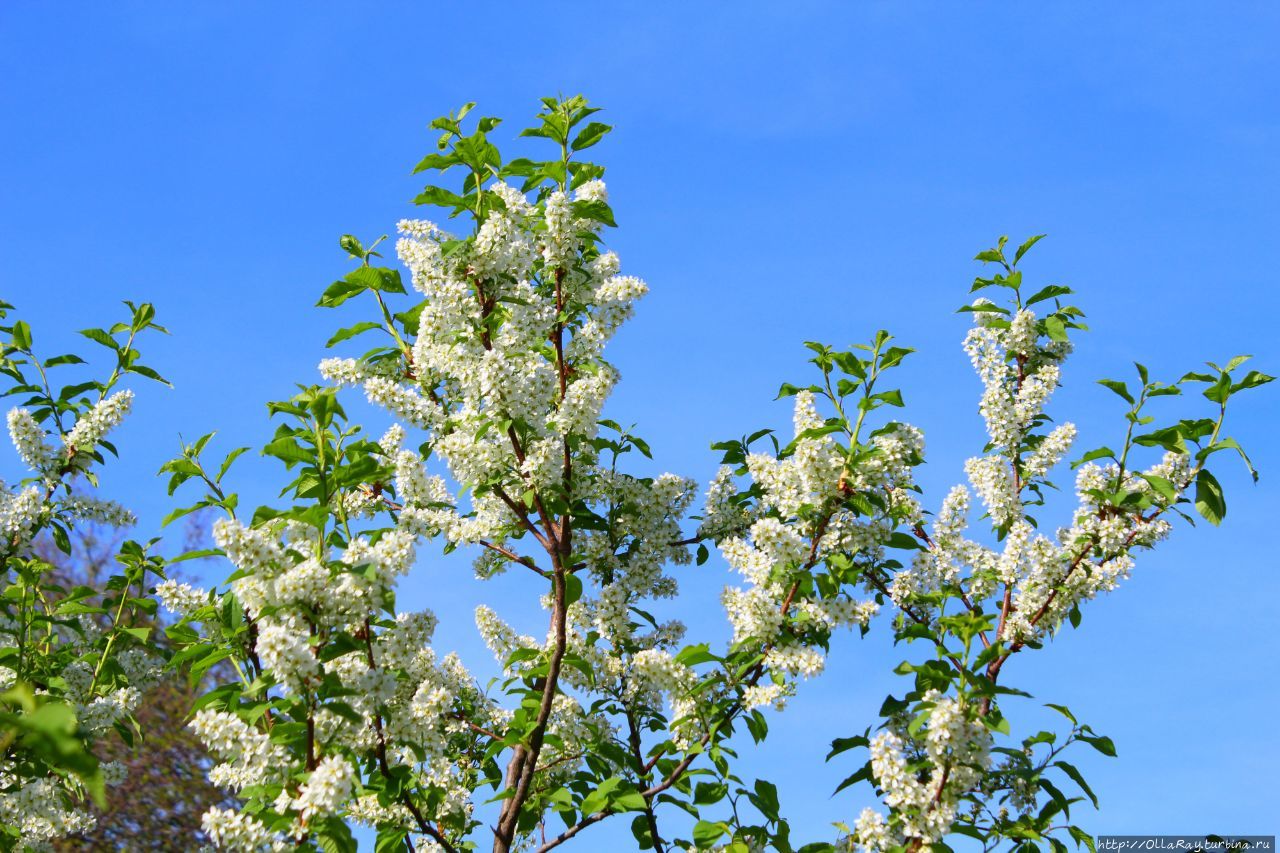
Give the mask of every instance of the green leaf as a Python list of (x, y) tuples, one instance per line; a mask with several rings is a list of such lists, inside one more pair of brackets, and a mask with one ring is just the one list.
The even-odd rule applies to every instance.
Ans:
[(868, 762), (855, 773), (845, 778), (837, 787), (833, 793), (833, 795), (861, 781), (872, 781), (872, 775), (870, 763)]
[(114, 351), (119, 352), (120, 348), (119, 344), (103, 329), (89, 329), (81, 330), (79, 334)]
[(641, 811), (646, 808), (647, 803), (643, 795), (638, 791), (628, 791), (620, 794), (611, 801), (610, 806), (610, 810), (621, 812), (632, 811)]
[(1077, 842), (1077, 848), (1081, 843), (1085, 844), (1091, 853), (1096, 853), (1096, 848), (1094, 840), (1092, 836), (1084, 830), (1076, 826), (1069, 826), (1068, 830), (1073, 839)]
[(1054, 762), (1054, 766), (1059, 768), (1078, 785), (1089, 798), (1096, 809), (1099, 804), (1097, 797), (1086, 782), (1083, 776), (1076, 767), (1064, 761), (1059, 760)]
[(365, 286), (344, 280), (339, 280), (331, 284), (323, 293), (317, 304), (318, 307), (335, 307), (367, 289)]
[(691, 667), (703, 663), (722, 660), (710, 651), (708, 643), (703, 643), (686, 647), (679, 652), (675, 657), (676, 662)]
[(59, 400), (68, 400), (86, 392), (99, 389), (101, 387), (97, 381), (87, 381), (62, 388), (59, 394)]
[(869, 746), (869, 739), (865, 736), (852, 736), (854, 737), (837, 738), (832, 741), (831, 749), (826, 757), (828, 761), (835, 756), (851, 749)]
[(53, 357), (45, 361), (44, 366), (47, 368), (60, 365), (69, 364), (82, 364), (86, 363), (84, 359), (77, 355), (73, 354), (65, 354)]
[(896, 531), (891, 534), (889, 539), (886, 543), (888, 547), (907, 550), (925, 550), (926, 546), (913, 536), (901, 531)]
[(326, 347), (332, 347), (339, 343), (371, 330), (382, 328), (380, 323), (369, 321), (364, 321), (349, 327), (338, 330), (325, 344)]
[(378, 832), (375, 844), (375, 853), (399, 853), (406, 849), (407, 831), (402, 829), (384, 828)]
[(1066, 706), (1052, 703), (1045, 703), (1045, 706), (1056, 711), (1066, 717), (1074, 725), (1078, 724), (1077, 718), (1074, 715)]
[(1059, 342), (1065, 342), (1069, 340), (1065, 330), (1065, 324), (1062, 319), (1056, 316), (1051, 315), (1045, 318), (1044, 323), (1046, 333), (1051, 340)]
[(402, 294), (406, 293), (399, 271), (391, 268), (362, 266), (351, 271), (343, 279), (351, 284), (360, 285), (370, 290)]
[(1257, 371), (1251, 371), (1238, 382), (1232, 385), (1231, 390), (1233, 393), (1237, 391), (1257, 387), (1274, 381), (1274, 377)]
[(339, 243), (341, 248), (355, 258), (364, 259), (366, 255), (366, 252), (359, 240), (354, 235), (346, 234), (341, 237)]
[(457, 156), (452, 153), (446, 154), (432, 153), (427, 155), (417, 164), (413, 170), (413, 174), (417, 174), (428, 169), (433, 169), (441, 171), (445, 171), (460, 162)]
[(1047, 235), (1041, 234), (1030, 237), (1019, 246), (1015, 254), (1014, 265), (1037, 243)]
[(993, 303), (984, 302), (962, 306), (961, 308), (957, 309), (957, 313), (989, 313), (1010, 314), (1009, 310)]
[(1226, 438), (1219, 441), (1207, 448), (1211, 453), (1221, 449), (1235, 449), (1239, 454), (1252, 478), (1255, 483), (1259, 481), (1259, 475), (1243, 448), (1232, 438)]
[(870, 396), (870, 399), (884, 402), (897, 407), (903, 407), (904, 403), (902, 395), (900, 390), (895, 389), (890, 391), (875, 394)]
[(30, 350), (32, 345), (32, 338), (29, 325), (25, 321), (19, 320), (13, 325), (12, 330), (14, 345), (21, 350)]
[(1232, 385), (1229, 374), (1222, 372), (1216, 381), (1203, 391), (1203, 396), (1213, 402), (1221, 404), (1225, 403), (1232, 393)]
[(622, 782), (621, 777), (611, 777), (601, 782), (599, 786), (586, 797), (585, 797), (580, 805), (580, 811), (585, 815), (594, 814), (603, 810), (609, 801), (610, 795)]
[(710, 847), (722, 836), (727, 833), (727, 826), (723, 823), (713, 823), (700, 819), (693, 828), (693, 839), (698, 849), (706, 849)]
[(1097, 383), (1111, 390), (1132, 405), (1136, 404), (1135, 400), (1128, 389), (1126, 384), (1120, 381), (1107, 379), (1101, 379)]
[(777, 788), (772, 782), (758, 778), (754, 783), (755, 795), (752, 799), (753, 803), (769, 821), (777, 821), (779, 817), (780, 805)]
[(1089, 451), (1077, 460), (1071, 463), (1071, 467), (1074, 469), (1085, 463), (1102, 458), (1115, 458), (1115, 454), (1113, 450), (1108, 447), (1102, 447)]
[(1152, 487), (1159, 494), (1168, 501), (1175, 501), (1177, 497), (1177, 492), (1173, 483), (1168, 479), (1156, 476), (1143, 474), (1142, 476)]
[(1049, 794), (1051, 798), (1063, 812), (1065, 815), (1069, 816), (1069, 808), (1070, 804), (1063, 792), (1054, 785), (1048, 779), (1042, 778), (1039, 781), (1040, 787)]
[(616, 227), (616, 222), (611, 209), (607, 203), (599, 200), (586, 200), (582, 201), (575, 201), (572, 205), (574, 213), (579, 217), (599, 222), (612, 227)]
[(1025, 305), (1029, 306), (1049, 299), (1071, 294), (1072, 290), (1067, 287), (1059, 285), (1048, 285), (1038, 291), (1025, 301)]
[(581, 578), (575, 574), (568, 574), (565, 576), (566, 592), (566, 605), (570, 605), (580, 600), (583, 594), (583, 583)]
[(1111, 738), (1104, 736), (1086, 736), (1082, 735), (1078, 738), (1083, 742), (1087, 743), (1094, 747), (1097, 751), (1109, 757), (1114, 757), (1118, 754)]
[(609, 126), (599, 122), (590, 122), (581, 130), (571, 143), (571, 149), (576, 152), (590, 147), (598, 143), (602, 137), (613, 129)]
[(138, 364), (133, 364), (128, 368), (128, 372), (132, 372), (161, 383), (172, 388), (172, 384), (153, 369), (147, 366)]
[(291, 468), (293, 464), (301, 462), (305, 463), (314, 461), (314, 454), (302, 448), (295, 439), (288, 437), (282, 437), (271, 442), (263, 448), (262, 455), (272, 456), (285, 462)]
[(712, 805), (724, 799), (728, 792), (728, 786), (722, 782), (698, 782), (695, 787), (693, 797), (694, 805)]
[(1011, 729), (1008, 719), (994, 711), (982, 717), (981, 720), (987, 728), (995, 732), (1006, 735), (1010, 735)]
[(337, 817), (329, 817), (321, 821), (312, 824), (311, 829), (321, 849), (326, 853), (355, 853), (357, 846), (350, 829), (342, 819)]
[(631, 824), (631, 832), (637, 843), (638, 849), (643, 850), (653, 849), (654, 845), (647, 815), (637, 815), (633, 820)]
[(1186, 438), (1183, 430), (1176, 426), (1172, 426), (1156, 430), (1150, 433), (1133, 437), (1133, 443), (1142, 446), (1158, 446), (1177, 452), (1186, 452)]
[(326, 710), (351, 722), (359, 724), (363, 724), (364, 718), (360, 713), (356, 711), (349, 705), (343, 702), (333, 701), (325, 704), (321, 707)]
[(468, 205), (466, 199), (441, 187), (430, 186), (424, 189), (425, 190), (413, 199), (414, 203), (420, 205), (432, 205), (453, 208), (457, 210), (466, 209)]
[(224, 459), (221, 465), (217, 476), (215, 482), (220, 483), (223, 478), (234, 462), (240, 455), (249, 450), (249, 447), (239, 447), (230, 451)]
[(1196, 479), (1196, 485), (1195, 506), (1200, 515), (1214, 525), (1220, 525), (1225, 516), (1226, 510), (1225, 498), (1221, 486), (1213, 475), (1206, 469), (1201, 469)]

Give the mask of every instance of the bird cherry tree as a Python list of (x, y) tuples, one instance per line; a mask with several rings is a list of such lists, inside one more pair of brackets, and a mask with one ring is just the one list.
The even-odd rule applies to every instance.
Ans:
[(117, 451), (107, 437), (130, 411), (134, 392), (121, 386), (134, 377), (165, 381), (141, 361), (136, 338), (159, 327), (152, 305), (127, 303), (130, 317), (105, 329), (86, 329), (80, 334), (109, 351), (111, 366), (104, 378), (77, 377), (63, 384), (54, 380), (73, 370), (88, 370), (89, 361), (73, 353), (40, 357), (28, 322), (9, 318), (14, 306), (0, 300), (0, 374), (4, 396), (19, 396), (21, 404), (7, 412), (7, 427), (24, 475), (13, 486), (0, 482), (0, 638), (0, 849), (46, 849), (49, 842), (91, 829), (95, 820), (88, 804), (104, 805), (106, 786), (124, 782), (124, 764), (98, 760), (109, 746), (116, 755), (129, 750), (140, 735), (133, 716), (143, 693), (159, 682), (166, 658), (150, 627), (158, 604), (149, 594), (153, 577), (163, 577), (164, 561), (153, 552), (154, 543), (122, 542), (114, 556), (119, 568), (101, 586), (63, 585), (59, 568), (40, 547), (72, 553), (72, 533), (92, 524), (126, 528), (135, 522), (131, 510), (92, 494), (107, 455)]
[[(1029, 694), (1009, 684), (1004, 668), (1017, 656), (1013, 669), (1066, 625), (1079, 627), (1084, 603), (1118, 586), (1132, 571), (1136, 554), (1167, 539), (1178, 516), (1190, 521), (1189, 508), (1216, 526), (1227, 512), (1222, 488), (1208, 465), (1221, 450), (1238, 454), (1256, 481), (1257, 475), (1240, 444), (1223, 434), (1228, 401), (1273, 379), (1257, 371), (1242, 371), (1243, 355), (1170, 383), (1153, 380), (1146, 366), (1136, 365), (1136, 383), (1100, 380), (1126, 404), (1119, 444), (1088, 450), (1074, 462), (1077, 505), (1052, 532), (1041, 532), (1047, 490), (1057, 488), (1051, 476), (1072, 449), (1077, 427), (1051, 418), (1046, 409), (1084, 315), (1063, 301), (1072, 290), (1052, 284), (1027, 292), (1018, 264), (1041, 237), (1035, 236), (1007, 256), (1005, 239), (976, 257), (999, 271), (975, 280), (972, 291), (1003, 292), (1003, 304), (981, 297), (960, 310), (973, 313), (975, 324), (963, 344), (984, 387), (979, 406), (989, 442), (963, 465), (969, 483), (950, 490), (931, 519), (911, 497), (900, 520), (910, 535), (873, 537), (863, 548), (827, 548), (830, 511), (867, 515), (866, 502), (892, 501), (891, 489), (878, 496), (847, 491), (832, 471), (877, 449), (857, 440), (863, 413), (882, 401), (901, 406), (898, 391), (872, 395), (870, 386), (884, 369), (883, 334), (861, 352), (837, 353), (812, 343), (822, 380), (805, 389), (784, 385), (782, 393), (796, 396), (797, 440), (826, 465), (812, 470), (794, 516), (779, 512), (796, 541), (809, 544), (813, 556), (801, 563), (750, 531), (757, 545), (743, 556), (725, 553), (746, 574), (752, 565), (793, 572), (802, 589), (817, 562), (855, 570), (858, 581), (890, 609), (894, 639), (928, 651), (894, 670), (913, 681), (905, 696), (886, 699), (877, 731), (836, 740), (829, 758), (861, 746), (869, 759), (839, 787), (871, 781), (888, 809), (864, 809), (843, 843), (872, 850), (920, 850), (952, 833), (981, 841), (985, 850), (1007, 840), (1021, 849), (1065, 849), (1064, 837), (1093, 848), (1090, 835), (1070, 820), (1071, 806), (1086, 797), (1097, 807), (1098, 800), (1079, 770), (1060, 755), (1076, 742), (1114, 756), (1114, 743), (1079, 721), (1065, 705), (1048, 704), (1071, 724), (1065, 735), (1042, 731), (1015, 741), (1006, 703)], [(746, 472), (761, 492), (757, 508), (784, 491), (773, 479), (771, 458), (746, 455)], [(1150, 411), (1155, 398), (1180, 396), (1188, 389), (1207, 402), (1163, 423)], [(969, 519), (979, 511), (990, 535), (972, 539)], [(814, 414), (815, 401), (830, 410), (825, 419)], [(1140, 463), (1143, 451), (1160, 454)], [(774, 598), (786, 583), (772, 585)], [(859, 412), (850, 430), (850, 410)]]
[[(1034, 512), (1076, 433), (1068, 423), (1053, 427), (1045, 409), (1082, 317), (1056, 285), (1027, 294), (1018, 265), (1034, 238), (1007, 257), (1005, 241), (978, 257), (1000, 271), (974, 285), (1009, 296), (968, 306), (978, 322), (964, 344), (985, 384), (980, 408), (991, 439), (931, 518), (912, 473), (925, 454), (921, 431), (889, 415), (905, 404), (891, 373), (911, 352), (884, 332), (848, 352), (813, 343), (814, 384), (782, 387), (795, 401), (795, 437), (785, 445), (766, 430), (716, 446), (725, 461), (695, 516), (696, 484), (679, 475), (636, 476), (626, 463), (650, 447), (603, 412), (619, 374), (604, 348), (647, 289), (604, 244), (614, 221), (600, 166), (583, 157), (608, 131), (582, 97), (544, 100), (535, 125), (521, 132), (552, 157), (504, 159), (492, 138), (499, 119), (468, 121), (470, 105), (431, 124), (442, 136), (416, 170), (438, 176), (415, 201), (444, 210), (457, 226), (402, 220), (395, 249), (408, 274), (382, 263), (381, 241), (340, 240), (354, 268), (324, 291), (319, 305), (365, 304), (369, 318), (335, 332), (330, 347), (377, 339), (365, 353), (319, 364), (325, 383), (268, 405), (279, 426), (262, 452), (287, 468), (282, 504), (244, 512), (226, 477), (242, 447), (216, 461), (206, 435), (165, 466), (170, 490), (198, 488), (192, 508), (220, 509), (214, 540), (233, 568), (224, 586), (207, 591), (169, 582), (157, 592), (181, 620), (168, 634), (194, 679), (226, 660), (238, 677), (200, 699), (191, 724), (218, 760), (210, 775), (244, 804), (207, 812), (203, 826), (217, 848), (235, 850), (353, 849), (352, 823), (375, 830), (378, 850), (544, 850), (589, 839), (596, 823), (626, 820), (639, 849), (917, 850), (958, 832), (991, 846), (1090, 843), (1086, 832), (1059, 819), (1089, 787), (1060, 751), (1079, 741), (1109, 752), (1111, 743), (1069, 715), (1070, 732), (1013, 740), (1010, 675), (1065, 622), (1077, 625), (1082, 604), (1127, 576), (1135, 553), (1161, 541), (1186, 504), (1217, 524), (1226, 506), (1208, 465), (1218, 450), (1244, 451), (1221, 432), (1228, 399), (1271, 378), (1240, 371), (1241, 359), (1173, 382), (1106, 383), (1129, 404), (1124, 443), (1084, 454), (1076, 482), (1081, 504), (1057, 534), (1041, 533)], [(773, 783), (739, 776), (737, 758), (748, 739), (758, 742), (801, 681), (819, 674), (837, 632), (880, 626), (927, 653), (900, 666), (912, 689), (886, 702), (881, 726), (835, 742), (833, 756), (864, 747), (870, 758), (845, 784), (867, 781), (883, 795), (885, 810), (867, 810), (836, 838), (794, 839)], [(481, 606), (474, 621), (501, 668), (498, 680), (483, 685), (458, 657), (434, 648), (435, 613), (398, 610), (395, 591), (426, 542), (472, 553), (476, 578), (497, 585), (523, 574), (538, 587), (524, 607), (543, 616), (545, 634), (523, 636), (503, 613)], [(678, 568), (706, 560), (714, 546), (742, 579), (722, 595), (733, 638), (724, 646), (661, 617), (662, 601), (676, 597)], [(1147, 404), (1200, 383), (1216, 415), (1154, 427)], [(376, 439), (347, 416), (351, 387), (398, 422)], [(975, 493), (993, 534), (979, 541), (966, 532)], [(1139, 468), (1138, 451), (1152, 446), (1165, 456)]]

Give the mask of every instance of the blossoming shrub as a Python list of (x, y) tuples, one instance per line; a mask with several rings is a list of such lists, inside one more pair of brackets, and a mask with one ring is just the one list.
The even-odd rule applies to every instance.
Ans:
[[(1002, 304), (983, 297), (964, 308), (976, 321), (963, 344), (984, 387), (979, 407), (990, 440), (964, 467), (969, 483), (950, 489), (930, 521), (907, 479), (867, 492), (850, 484), (842, 465), (879, 467), (904, 455), (884, 440), (907, 429), (893, 425), (867, 443), (858, 438), (863, 413), (885, 404), (902, 405), (898, 391), (874, 395), (871, 387), (897, 352), (883, 349), (884, 333), (861, 352), (836, 353), (814, 344), (821, 381), (805, 389), (785, 385), (782, 393), (796, 396), (797, 436), (790, 457), (801, 478), (780, 479), (772, 457), (733, 452), (757, 493), (752, 507), (766, 512), (751, 528), (754, 548), (723, 541), (726, 557), (787, 613), (791, 589), (805, 590), (819, 565), (848, 571), (891, 610), (895, 639), (926, 651), (895, 670), (913, 681), (903, 696), (885, 700), (879, 730), (837, 740), (829, 758), (858, 747), (869, 749), (869, 759), (839, 787), (872, 781), (888, 809), (865, 809), (842, 843), (860, 848), (916, 850), (954, 833), (989, 843), (1010, 840), (1025, 847), (1063, 849), (1062, 836), (1093, 846), (1089, 833), (1070, 822), (1071, 805), (1094, 794), (1077, 768), (1059, 756), (1075, 742), (1114, 756), (1114, 744), (1082, 723), (1064, 705), (1048, 704), (1072, 725), (1066, 735), (1043, 731), (1014, 741), (1006, 702), (1029, 695), (1007, 683), (1006, 664), (1038, 648), (1066, 625), (1079, 626), (1083, 604), (1127, 579), (1138, 553), (1168, 538), (1174, 520), (1191, 509), (1216, 526), (1227, 512), (1221, 486), (1208, 465), (1220, 450), (1238, 454), (1256, 481), (1256, 473), (1238, 442), (1222, 433), (1229, 399), (1273, 380), (1271, 376), (1241, 369), (1247, 356), (1166, 383), (1152, 379), (1146, 366), (1136, 365), (1136, 383), (1100, 380), (1126, 404), (1119, 444), (1088, 450), (1074, 462), (1077, 505), (1055, 529), (1041, 518), (1053, 474), (1072, 448), (1077, 429), (1070, 421), (1055, 425), (1046, 408), (1084, 315), (1063, 301), (1072, 291), (1059, 285), (1025, 289), (1018, 264), (1040, 237), (1032, 237), (1007, 256), (1005, 239), (976, 257), (999, 271), (975, 280), (972, 290), (1005, 294)], [(840, 543), (832, 538), (832, 522), (848, 515), (856, 527), (874, 518), (882, 505), (902, 508), (897, 518), (910, 535), (875, 532), (859, 543)], [(1160, 423), (1149, 410), (1154, 398), (1182, 396), (1185, 391), (1199, 391), (1183, 418)], [(786, 619), (766, 629), (784, 643), (794, 636)], [(780, 551), (779, 521), (798, 545)], [(977, 513), (989, 535), (975, 537), (970, 521)], [(780, 509), (776, 496), (785, 494), (797, 510)], [(829, 409), (827, 418), (815, 416), (815, 400)]]
[[(1226, 508), (1207, 465), (1215, 451), (1239, 447), (1221, 434), (1227, 399), (1270, 378), (1239, 371), (1241, 360), (1173, 383), (1108, 384), (1131, 405), (1124, 444), (1087, 453), (1079, 470), (1080, 507), (1055, 536), (1039, 532), (1031, 513), (1075, 435), (1069, 424), (1051, 428), (1045, 408), (1082, 317), (1057, 286), (1026, 295), (1016, 266), (1034, 239), (1006, 258), (1004, 243), (978, 257), (1001, 270), (975, 287), (1007, 290), (1008, 304), (981, 301), (969, 307), (979, 322), (965, 343), (986, 385), (981, 406), (992, 441), (966, 468), (973, 488), (956, 487), (930, 522), (912, 473), (925, 454), (921, 431), (887, 415), (905, 402), (887, 378), (910, 352), (883, 332), (847, 353), (810, 343), (819, 375), (811, 386), (783, 386), (795, 400), (795, 438), (784, 446), (766, 431), (715, 446), (725, 454), (701, 515), (689, 517), (696, 486), (680, 476), (634, 477), (624, 463), (649, 446), (601, 413), (618, 375), (603, 349), (646, 289), (603, 244), (613, 220), (601, 168), (581, 156), (607, 133), (583, 99), (545, 100), (536, 124), (520, 135), (546, 140), (553, 158), (505, 160), (489, 137), (500, 122), (487, 117), (464, 129), (468, 108), (432, 123), (443, 135), (417, 169), (442, 175), (416, 199), (467, 223), (458, 233), (426, 220), (401, 221), (395, 247), (409, 278), (351, 235), (340, 242), (356, 266), (321, 295), (325, 308), (361, 299), (371, 316), (334, 334), (330, 347), (374, 335), (373, 349), (319, 365), (329, 384), (269, 405), (280, 426), (263, 451), (289, 470), (283, 505), (244, 512), (223, 481), (241, 448), (214, 463), (206, 436), (165, 466), (172, 492), (190, 482), (204, 491), (194, 506), (222, 509), (214, 539), (234, 568), (224, 588), (208, 592), (169, 582), (157, 592), (183, 620), (168, 632), (194, 677), (228, 659), (239, 676), (201, 699), (191, 724), (219, 760), (210, 777), (237, 793), (245, 808), (209, 810), (203, 825), (217, 847), (234, 850), (352, 849), (351, 823), (374, 828), (379, 849), (553, 849), (606, 820), (628, 821), (639, 849), (917, 849), (953, 833), (1056, 845), (1067, 780), (1092, 797), (1077, 771), (1056, 756), (1076, 740), (1110, 752), (1110, 742), (1073, 720), (1070, 734), (1012, 741), (1003, 670), (1128, 574), (1134, 553), (1159, 541), (1185, 503), (1216, 523)], [(875, 783), (888, 810), (865, 812), (841, 838), (793, 840), (774, 785), (735, 774), (735, 749), (768, 736), (769, 709), (781, 708), (803, 679), (820, 674), (831, 641), (841, 629), (874, 630), (877, 622), (928, 653), (898, 668), (914, 686), (886, 703), (881, 729), (837, 741), (832, 756), (863, 746), (871, 757), (849, 780)], [(546, 634), (525, 637), (489, 606), (475, 612), (477, 627), (503, 668), (495, 684), (482, 686), (457, 656), (433, 649), (434, 613), (398, 611), (394, 593), (426, 540), (473, 552), (476, 576), (497, 584), (505, 573), (528, 574), (540, 584)], [(706, 560), (713, 544), (742, 578), (722, 596), (734, 638), (717, 649), (656, 614), (679, 589), (670, 568)], [(1146, 403), (1199, 382), (1217, 415), (1153, 428)], [(338, 389), (354, 387), (400, 422), (375, 441), (349, 420)], [(979, 505), (995, 534), (979, 541), (966, 530)], [(1136, 468), (1137, 449), (1163, 447), (1164, 459)]]
[[(133, 514), (123, 506), (85, 493), (85, 484), (96, 486), (105, 453), (117, 453), (107, 436), (130, 411), (134, 393), (116, 388), (131, 375), (164, 381), (140, 362), (136, 336), (157, 329), (152, 306), (129, 304), (129, 321), (80, 333), (110, 351), (115, 365), (105, 380), (82, 380), (59, 386), (51, 381), (68, 367), (87, 363), (79, 355), (65, 354), (42, 359), (36, 355), (30, 326), (20, 319), (0, 327), (6, 337), (0, 357), (5, 396), (20, 395), (23, 404), (7, 413), (8, 432), (28, 475), (13, 487), (0, 482), (0, 555), (4, 568), (0, 601), (0, 739), (0, 849), (41, 848), (44, 843), (89, 829), (94, 823), (86, 801), (104, 802), (104, 786), (124, 781), (120, 762), (99, 763), (95, 754), (106, 739), (119, 738), (131, 746), (138, 734), (131, 715), (142, 693), (156, 683), (165, 663), (148, 626), (157, 604), (149, 595), (151, 575), (160, 575), (164, 563), (136, 541), (123, 542), (116, 557), (122, 571), (109, 577), (104, 588), (59, 585), (57, 569), (33, 547), (38, 537), (48, 537), (57, 549), (71, 553), (70, 532), (86, 522), (125, 527), (134, 523)], [(0, 301), (0, 320), (7, 320), (13, 306)]]

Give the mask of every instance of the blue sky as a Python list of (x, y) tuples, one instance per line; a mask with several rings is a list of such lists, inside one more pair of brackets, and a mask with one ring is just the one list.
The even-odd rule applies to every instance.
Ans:
[[(706, 481), (716, 466), (709, 442), (790, 421), (785, 405), (770, 402), (780, 382), (805, 378), (804, 339), (847, 345), (886, 327), (919, 351), (901, 371), (910, 420), (926, 431), (929, 463), (922, 474), (933, 507), (982, 443), (977, 384), (960, 349), (972, 256), (1002, 234), (1049, 233), (1026, 262), (1030, 280), (1073, 285), (1093, 327), (1068, 365), (1054, 413), (1081, 425), (1083, 448), (1114, 440), (1121, 427), (1117, 400), (1092, 380), (1126, 372), (1135, 358), (1170, 379), (1206, 360), (1253, 352), (1264, 371), (1280, 368), (1275, 328), (1280, 136), (1280, 8), (1266, 3), (1017, 4), (1013, 3), (557, 4), (119, 3), (5, 3), (1, 9), (0, 247), (6, 260), (0, 295), (20, 308), (49, 354), (67, 347), (71, 330), (105, 323), (122, 299), (151, 300), (174, 335), (143, 349), (176, 388), (143, 388), (104, 489), (140, 508), (146, 533), (171, 506), (153, 473), (185, 437), (219, 429), (224, 445), (261, 444), (271, 432), (263, 404), (311, 380), (337, 316), (309, 306), (346, 267), (338, 235), (378, 236), (413, 214), (411, 166), (434, 144), (428, 120), (470, 99), (507, 122), (495, 138), (513, 137), (545, 94), (585, 92), (617, 128), (599, 149), (620, 226), (609, 242), (653, 290), (610, 352), (625, 376), (608, 414), (641, 428), (662, 467)], [(1098, 832), (1275, 832), (1276, 705), (1278, 560), (1267, 533), (1279, 508), (1280, 448), (1273, 437), (1280, 396), (1272, 388), (1242, 399), (1229, 430), (1249, 448), (1264, 478), (1254, 487), (1236, 465), (1223, 464), (1230, 513), (1223, 529), (1182, 529), (1117, 593), (1087, 608), (1085, 627), (1005, 670), (1044, 701), (1064, 702), (1119, 745), (1118, 761), (1078, 755), (1104, 805), (1081, 821)], [(823, 837), (827, 822), (855, 817), (870, 792), (828, 794), (854, 763), (822, 764), (828, 739), (861, 730), (900, 680), (888, 672), (901, 656), (878, 634), (839, 642), (822, 681), (808, 685), (741, 769), (776, 780), (798, 836)], [(401, 600), (445, 615), (438, 641), (488, 667), (467, 612), (485, 598), (518, 622), (529, 592), (508, 577), (481, 587), (463, 560), (427, 549)], [(729, 576), (718, 561), (683, 573), (682, 612), (702, 620)], [(236, 482), (249, 504), (271, 500), (282, 481), (273, 462), (246, 457)]]

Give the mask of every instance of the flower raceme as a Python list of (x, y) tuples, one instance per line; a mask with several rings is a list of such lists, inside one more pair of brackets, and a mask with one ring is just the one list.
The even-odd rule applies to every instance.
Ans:
[[(898, 667), (915, 682), (903, 698), (886, 700), (881, 731), (838, 740), (832, 755), (865, 746), (870, 758), (848, 782), (872, 781), (886, 808), (866, 810), (841, 837), (804, 850), (918, 848), (957, 832), (993, 839), (1050, 835), (1061, 792), (1047, 777), (1052, 770), (1091, 791), (1057, 753), (1077, 740), (1107, 751), (1111, 743), (1075, 721), (1061, 743), (1033, 739), (1011, 751), (1003, 667), (1079, 618), (1081, 605), (1125, 579), (1137, 552), (1160, 542), (1193, 486), (1200, 514), (1219, 520), (1226, 507), (1206, 462), (1217, 449), (1238, 447), (1220, 435), (1227, 397), (1270, 380), (1257, 372), (1236, 376), (1241, 361), (1173, 383), (1107, 384), (1131, 405), (1123, 449), (1087, 452), (1077, 472), (1078, 506), (1056, 534), (1045, 534), (1032, 514), (1078, 435), (1070, 422), (1053, 426), (1047, 413), (1082, 316), (1056, 285), (1024, 298), (1017, 264), (1034, 239), (1007, 258), (1001, 245), (978, 257), (1002, 270), (974, 287), (1008, 289), (1011, 305), (979, 299), (964, 346), (983, 384), (979, 408), (990, 441), (931, 515), (913, 473), (926, 454), (921, 430), (891, 416), (905, 401), (888, 380), (910, 352), (884, 331), (846, 353), (812, 342), (815, 382), (781, 389), (794, 405), (792, 438), (785, 444), (768, 430), (714, 445), (724, 456), (697, 517), (695, 483), (671, 473), (646, 478), (627, 473), (628, 454), (649, 455), (649, 445), (603, 412), (620, 374), (604, 351), (647, 288), (603, 242), (614, 221), (603, 168), (582, 158), (608, 131), (583, 99), (547, 100), (528, 136), (551, 142), (556, 158), (504, 160), (491, 138), (499, 120), (466, 121), (470, 107), (434, 121), (440, 144), (417, 168), (440, 175), (415, 201), (444, 210), (460, 227), (419, 219), (401, 221), (394, 249), (406, 272), (380, 265), (382, 241), (340, 240), (356, 267), (325, 290), (320, 305), (366, 304), (371, 317), (336, 331), (329, 346), (378, 336), (364, 354), (321, 361), (322, 386), (269, 405), (280, 426), (263, 452), (287, 466), (286, 505), (244, 514), (222, 481), (242, 448), (206, 465), (207, 435), (166, 466), (171, 490), (194, 481), (206, 492), (193, 507), (223, 511), (213, 534), (233, 573), (213, 592), (166, 582), (156, 592), (181, 621), (168, 634), (195, 675), (229, 656), (238, 678), (204, 697), (193, 724), (219, 762), (212, 774), (243, 801), (243, 810), (212, 809), (204, 826), (215, 846), (230, 850), (351, 849), (350, 822), (373, 828), (381, 849), (555, 849), (610, 818), (627, 820), (640, 849), (797, 849), (771, 782), (739, 778), (734, 761), (741, 728), (757, 741), (805, 680), (819, 676), (841, 632), (884, 624), (931, 655)], [(527, 602), (546, 627), (525, 635), (529, 615), (480, 606), (474, 621), (500, 673), (487, 687), (457, 657), (434, 649), (435, 613), (399, 611), (396, 590), (428, 543), (469, 552), (477, 579), (505, 584), (521, 573), (541, 590)], [(706, 562), (714, 545), (734, 573), (721, 598), (733, 639), (720, 649), (660, 613), (679, 590), (674, 567)], [(1218, 420), (1186, 420), (1148, 432), (1147, 402), (1198, 383), (1219, 407)], [(347, 419), (341, 389), (355, 389), (398, 422), (375, 441)], [(1138, 469), (1132, 459), (1142, 447), (1163, 447), (1164, 458)], [(973, 533), (970, 518), (980, 512), (991, 533)]]

